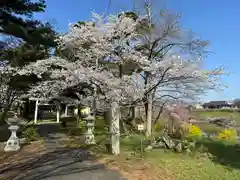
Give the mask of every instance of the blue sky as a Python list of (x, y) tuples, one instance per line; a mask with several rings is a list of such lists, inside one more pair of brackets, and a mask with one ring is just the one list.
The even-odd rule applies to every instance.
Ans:
[[(207, 96), (202, 99), (203, 101), (214, 100), (231, 100), (234, 98), (240, 98), (240, 43), (240, 20), (239, 22), (240, 14), (240, 0), (155, 0), (156, 3), (154, 7), (156, 10), (164, 7), (180, 13), (183, 15), (182, 19), (182, 27), (189, 29), (198, 34), (201, 38), (209, 40), (211, 44), (209, 48), (213, 53), (206, 58), (205, 62), (206, 68), (213, 68), (224, 65), (231, 74), (229, 77), (223, 77), (222, 82), (229, 87), (220, 92), (210, 92)], [(35, 18), (45, 21), (49, 21), (54, 24), (58, 31), (63, 32), (67, 31), (69, 23), (73, 23), (80, 20), (86, 20), (91, 18), (91, 12), (94, 11), (98, 13), (102, 13), (105, 12), (109, 4), (109, 0), (85, 0), (47, 0), (47, 7), (45, 13), (37, 14), (36, 13)], [(132, 9), (132, 0), (112, 0), (112, 1), (109, 11), (111, 13)], [(141, 0), (135, 0), (138, 8), (138, 5)]]

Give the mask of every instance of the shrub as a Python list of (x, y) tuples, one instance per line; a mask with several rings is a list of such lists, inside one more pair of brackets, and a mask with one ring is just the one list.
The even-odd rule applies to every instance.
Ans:
[(77, 123), (77, 127), (82, 131), (85, 131), (86, 129), (86, 121), (82, 120), (79, 120), (78, 125)]
[(161, 132), (165, 127), (166, 122), (165, 124), (164, 122), (159, 120), (160, 121), (157, 121), (155, 125), (153, 127), (153, 131), (156, 132)]
[(102, 130), (105, 128), (105, 120), (103, 116), (96, 116), (95, 123), (95, 129)]
[(38, 133), (36, 128), (34, 126), (30, 126), (26, 128), (22, 133), (22, 137), (25, 138), (26, 138), (27, 141), (35, 141), (39, 139), (40, 137)]
[(187, 123), (188, 124), (184, 124), (184, 136), (187, 137), (191, 137), (189, 138), (196, 137), (202, 137), (203, 135), (203, 133), (201, 129), (196, 125), (191, 124)]
[(217, 136), (217, 139), (222, 140), (232, 141), (236, 141), (237, 139), (237, 132), (236, 130), (231, 128), (232, 129), (225, 129), (220, 132)]
[(62, 117), (61, 120), (61, 124), (63, 128), (66, 128), (68, 126), (75, 126), (77, 121), (76, 117)]

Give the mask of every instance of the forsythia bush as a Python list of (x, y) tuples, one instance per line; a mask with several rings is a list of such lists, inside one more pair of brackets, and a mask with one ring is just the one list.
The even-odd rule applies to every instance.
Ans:
[(217, 139), (226, 140), (233, 140), (233, 141), (237, 139), (237, 131), (234, 129), (225, 129), (223, 130), (218, 134)]
[(201, 129), (196, 125), (190, 124), (186, 124), (185, 127), (186, 136), (189, 137), (199, 137), (203, 135), (203, 133)]

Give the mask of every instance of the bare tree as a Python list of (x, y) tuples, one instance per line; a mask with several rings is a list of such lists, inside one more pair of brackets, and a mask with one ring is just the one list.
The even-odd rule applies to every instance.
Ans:
[[(205, 93), (210, 89), (217, 88), (218, 79), (220, 75), (224, 74), (224, 70), (220, 68), (212, 70), (203, 70), (202, 67), (203, 59), (207, 53), (206, 48), (208, 45), (208, 41), (202, 40), (189, 31), (182, 29), (180, 25), (180, 15), (166, 10), (160, 11), (160, 15), (156, 17), (153, 16), (151, 0), (147, 1), (144, 1), (145, 12), (145, 16), (139, 16), (140, 20), (138, 28), (139, 37), (135, 44), (135, 48), (148, 57), (148, 66), (141, 69), (139, 73), (144, 83), (145, 92), (145, 96), (143, 99), (145, 105), (146, 119), (147, 123), (146, 134), (148, 137), (151, 133), (152, 115), (152, 107), (154, 102), (161, 97), (166, 97), (181, 100), (192, 100)], [(165, 102), (164, 98), (161, 99)]]

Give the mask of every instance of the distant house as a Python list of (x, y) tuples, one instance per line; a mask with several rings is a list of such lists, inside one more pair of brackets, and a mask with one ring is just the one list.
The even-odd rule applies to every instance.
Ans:
[(226, 101), (211, 101), (207, 103), (205, 103), (203, 104), (203, 108), (206, 109), (214, 109), (227, 108), (231, 108), (232, 106)]
[(203, 106), (201, 104), (197, 104), (193, 107), (195, 107), (195, 109), (203, 109)]

